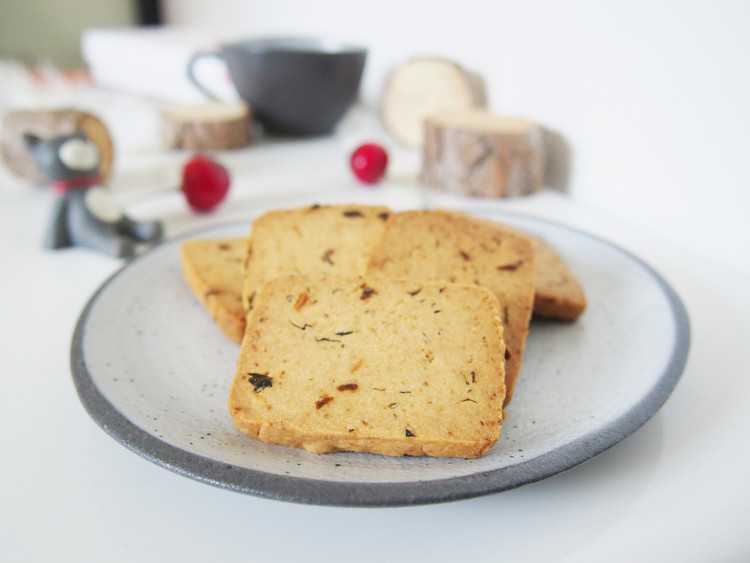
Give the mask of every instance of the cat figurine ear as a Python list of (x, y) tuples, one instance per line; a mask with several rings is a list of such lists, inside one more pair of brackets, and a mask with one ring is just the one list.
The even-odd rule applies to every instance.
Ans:
[(32, 152), (37, 144), (42, 140), (39, 137), (31, 133), (24, 133), (22, 138), (23, 138), (24, 143), (28, 149)]

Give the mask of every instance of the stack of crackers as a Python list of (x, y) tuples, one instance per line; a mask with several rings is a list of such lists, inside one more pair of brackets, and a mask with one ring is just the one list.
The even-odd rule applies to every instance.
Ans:
[(546, 243), (518, 229), (455, 212), (419, 210), (394, 213), (386, 207), (349, 205), (314, 206), (268, 212), (253, 222), (249, 237), (185, 241), (180, 249), (185, 282), (228, 338), (241, 345), (228, 405), (234, 425), (245, 434), (268, 443), (297, 447), (316, 453), (352, 451), (382, 454), (474, 458), (484, 455), (499, 439), (505, 406), (510, 402), (519, 373), (532, 314), (569, 322), (577, 319), (587, 305), (581, 284)]

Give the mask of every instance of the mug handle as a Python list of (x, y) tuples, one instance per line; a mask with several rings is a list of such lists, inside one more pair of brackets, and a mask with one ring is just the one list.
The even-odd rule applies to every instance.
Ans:
[(213, 51), (198, 51), (192, 55), (187, 64), (187, 76), (192, 85), (212, 100), (221, 100), (216, 94), (206, 87), (199, 81), (195, 72), (195, 66), (199, 59), (210, 57), (214, 57), (223, 60), (219, 52)]

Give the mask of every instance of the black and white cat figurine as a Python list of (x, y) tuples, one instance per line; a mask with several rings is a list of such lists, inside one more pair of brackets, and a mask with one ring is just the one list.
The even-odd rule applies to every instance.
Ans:
[(95, 145), (83, 132), (43, 139), (28, 133), (24, 135), (24, 141), (39, 171), (59, 196), (56, 202), (45, 240), (45, 247), (53, 249), (78, 246), (99, 250), (116, 257), (132, 257), (140, 244), (157, 242), (163, 237), (163, 228), (159, 221), (141, 222), (130, 219), (107, 192), (100, 179), (100, 153)]

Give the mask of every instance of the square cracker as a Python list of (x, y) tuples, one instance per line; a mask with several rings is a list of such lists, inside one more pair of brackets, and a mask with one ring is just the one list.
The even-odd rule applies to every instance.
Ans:
[(393, 455), (420, 455), (473, 458), (484, 454), (497, 442), (501, 430), (504, 378), (502, 326), (498, 302), (490, 292), (480, 287), (443, 282), (369, 277), (350, 278), (297, 276), (276, 278), (263, 286), (254, 300), (227, 406), (235, 424), (242, 433), (269, 443), (300, 447), (319, 454), (342, 450)]
[(512, 230), (521, 236), (526, 236), (531, 243), (535, 254), (536, 274), (533, 314), (538, 317), (570, 322), (577, 320), (587, 307), (587, 299), (582, 285), (565, 263), (545, 240), (516, 229)]
[(439, 210), (435, 211), (408, 211), (392, 214), (382, 236), (372, 253), (367, 274), (431, 280), (444, 280), (484, 287), (497, 297), (501, 308), (506, 348), (505, 359), (506, 404), (511, 400), (516, 379), (519, 375), (534, 300), (535, 282), (535, 266), (533, 249), (527, 238), (508, 232), (498, 225), (460, 213)]
[(252, 308), (255, 295), (264, 283), (276, 277), (286, 275), (311, 274), (342, 276), (364, 274), (371, 249), (380, 236), (391, 211), (382, 206), (342, 205), (314, 205), (307, 207), (271, 211), (255, 219), (251, 227), (246, 262), (246, 271), (242, 294), (243, 305), (248, 310)]

